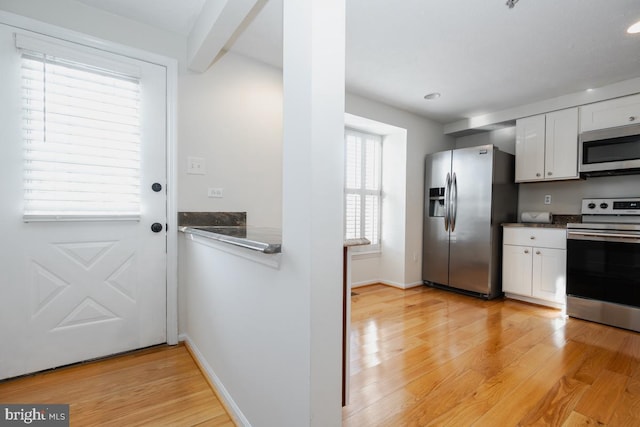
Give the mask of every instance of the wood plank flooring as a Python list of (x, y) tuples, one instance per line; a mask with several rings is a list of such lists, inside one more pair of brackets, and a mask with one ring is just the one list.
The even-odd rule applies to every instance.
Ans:
[(234, 425), (185, 347), (181, 346), (160, 346), (104, 360), (59, 369), (17, 379), (0, 382), (0, 403), (70, 403), (70, 426), (209, 426), (230, 426)]
[(567, 426), (588, 425), (613, 426), (640, 426), (640, 334), (567, 317), (560, 311), (509, 300), (486, 301), (426, 287), (419, 287), (405, 291), (380, 285), (356, 289), (357, 295), (352, 297), (351, 374), (350, 404), (343, 408), (343, 426), (494, 426), (539, 425)]

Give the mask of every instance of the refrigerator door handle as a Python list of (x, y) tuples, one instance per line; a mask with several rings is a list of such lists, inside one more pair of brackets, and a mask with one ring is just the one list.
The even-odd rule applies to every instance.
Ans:
[(449, 231), (450, 215), (450, 203), (451, 193), (450, 195), (451, 189), (451, 177), (450, 173), (447, 173), (445, 191), (445, 206), (444, 221), (444, 225), (445, 231)]
[(451, 191), (450, 200), (451, 205), (450, 212), (451, 232), (455, 231), (456, 222), (457, 216), (457, 177), (454, 171), (452, 181), (452, 187)]

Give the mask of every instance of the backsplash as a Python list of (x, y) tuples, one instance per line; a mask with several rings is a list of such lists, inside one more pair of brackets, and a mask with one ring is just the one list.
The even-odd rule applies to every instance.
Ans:
[(246, 212), (178, 212), (178, 226), (246, 226)]
[[(535, 183), (520, 183), (519, 188), (519, 205), (518, 212), (529, 211), (549, 211), (554, 214), (580, 214), (582, 198), (640, 197), (640, 175), (625, 175), (627, 176), (595, 177), (583, 180), (554, 181)], [(544, 201), (545, 195), (551, 195), (551, 205), (545, 205)]]

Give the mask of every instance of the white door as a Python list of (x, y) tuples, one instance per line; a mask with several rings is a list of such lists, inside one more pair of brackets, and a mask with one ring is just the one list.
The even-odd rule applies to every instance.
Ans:
[[(166, 106), (166, 73), (164, 67), (103, 52), (0, 25), (0, 145), (2, 149), (0, 162), (0, 379), (166, 342)], [(43, 103), (48, 115), (40, 124), (25, 121), (26, 110), (37, 109), (25, 96), (25, 52), (34, 52), (54, 50), (48, 60), (68, 71), (100, 75), (135, 86), (138, 100), (133, 106), (116, 107), (112, 115), (101, 112), (99, 104), (118, 103), (123, 97), (108, 95), (90, 101), (79, 112), (70, 107), (62, 113), (50, 104), (56, 95), (76, 99), (86, 96), (80, 88), (61, 86), (48, 92)], [(135, 150), (125, 143), (110, 141), (110, 133), (138, 134)], [(71, 165), (89, 174), (80, 181), (62, 166), (70, 158), (85, 165)], [(80, 114), (88, 126), (98, 126), (98, 134), (89, 135), (83, 126), (69, 125)], [(162, 224), (161, 232), (151, 232), (152, 223)], [(47, 75), (41, 84), (51, 85), (55, 79)], [(51, 208), (52, 204), (71, 203), (65, 208)], [(163, 186), (159, 192), (151, 190), (154, 182)], [(42, 131), (25, 130), (42, 125)], [(26, 145), (29, 138), (37, 140), (34, 145)]]
[(534, 248), (534, 253), (533, 257), (532, 292), (533, 296), (539, 298), (559, 303), (565, 303), (566, 295), (566, 250), (562, 249), (542, 248)]
[(545, 114), (541, 115), (524, 118), (516, 121), (516, 143), (515, 150), (516, 154), (515, 177), (515, 182), (528, 181), (540, 181), (544, 179), (545, 142)]
[(512, 245), (503, 245), (503, 269), (502, 288), (505, 293), (512, 293), (520, 295), (531, 296), (531, 288), (532, 266), (531, 254), (532, 248), (528, 247)]

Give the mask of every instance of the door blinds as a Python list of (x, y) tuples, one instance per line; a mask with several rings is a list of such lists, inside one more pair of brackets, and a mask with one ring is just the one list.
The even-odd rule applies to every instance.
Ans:
[[(57, 55), (54, 49), (31, 50), (29, 42), (16, 38), (21, 55), (24, 162), (24, 221), (45, 220), (75, 220), (138, 219), (140, 215), (140, 149), (141, 145), (140, 104), (140, 81), (138, 77), (125, 74), (117, 70), (97, 66), (89, 61), (80, 61)], [(96, 61), (100, 66), (105, 62)]]

